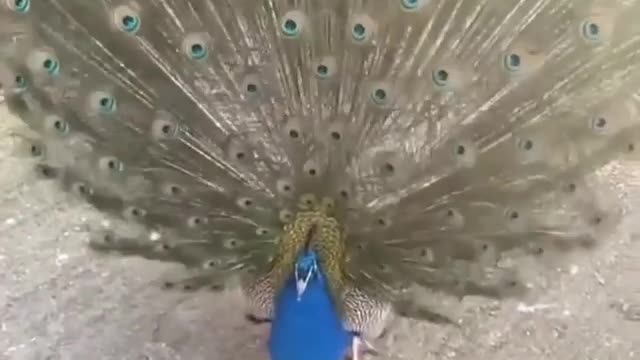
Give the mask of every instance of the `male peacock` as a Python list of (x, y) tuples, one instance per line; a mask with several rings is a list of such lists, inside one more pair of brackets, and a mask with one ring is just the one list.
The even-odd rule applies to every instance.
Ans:
[(597, 246), (616, 227), (622, 214), (618, 201), (597, 195), (602, 187), (589, 176), (610, 161), (636, 156), (640, 134), (639, 98), (633, 95), (640, 87), (640, 1), (625, 0), (0, 0), (0, 79), (8, 107), (29, 126), (18, 152), (32, 159), (38, 176), (58, 181), (62, 187), (130, 226), (93, 235), (93, 249), (185, 264), (190, 275), (166, 286), (188, 290), (242, 286), (254, 317), (273, 322), (269, 347), (272, 360), (337, 360), (349, 355), (357, 358), (359, 345), (382, 332), (390, 315), (438, 317), (426, 309), (400, 312), (407, 289), (418, 287), (459, 297), (477, 295), (499, 298), (518, 296), (533, 288), (549, 266), (562, 265), (565, 253)]

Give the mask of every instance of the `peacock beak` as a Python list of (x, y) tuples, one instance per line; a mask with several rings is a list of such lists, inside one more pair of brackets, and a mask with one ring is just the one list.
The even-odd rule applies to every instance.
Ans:
[(300, 301), (312, 277), (314, 272), (317, 270), (315, 265), (309, 269), (302, 278), (298, 269), (296, 267), (295, 274), (296, 284), (297, 296), (297, 300)]

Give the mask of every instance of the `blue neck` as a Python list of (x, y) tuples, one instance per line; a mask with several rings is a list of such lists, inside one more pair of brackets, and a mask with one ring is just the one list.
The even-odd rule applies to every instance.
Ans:
[[(269, 345), (271, 360), (343, 360), (352, 342), (353, 335), (344, 328), (338, 309), (332, 297), (325, 277), (321, 268), (312, 274), (305, 290), (299, 298), (295, 276), (291, 276), (284, 288), (275, 298), (275, 314), (272, 323)], [(299, 274), (303, 277), (307, 274)]]

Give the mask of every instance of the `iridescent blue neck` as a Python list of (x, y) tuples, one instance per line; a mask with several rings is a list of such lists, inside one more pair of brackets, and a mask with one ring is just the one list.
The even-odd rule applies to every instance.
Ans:
[[(301, 255), (296, 266), (297, 275), (293, 274), (275, 300), (275, 315), (273, 319), (269, 344), (271, 360), (343, 360), (353, 340), (353, 335), (344, 328), (338, 309), (331, 295), (327, 280), (317, 260), (316, 253), (311, 250)], [(306, 281), (306, 285), (301, 289), (301, 281)]]

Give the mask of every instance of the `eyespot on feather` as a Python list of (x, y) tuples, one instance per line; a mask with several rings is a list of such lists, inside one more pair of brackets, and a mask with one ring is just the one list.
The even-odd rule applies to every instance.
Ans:
[(294, 216), (293, 212), (287, 209), (284, 209), (279, 212), (279, 218), (281, 222), (285, 224), (289, 223), (293, 220)]
[(125, 5), (121, 5), (116, 7), (113, 11), (113, 20), (116, 27), (121, 31), (129, 34), (133, 34), (137, 33), (141, 26), (141, 21), (139, 13), (131, 7)]
[(394, 101), (395, 97), (394, 91), (390, 83), (379, 81), (373, 83), (370, 88), (369, 93), (369, 99), (372, 105), (383, 108), (389, 107)]
[(178, 127), (172, 115), (168, 113), (164, 112), (159, 112), (153, 120), (151, 128), (151, 133), (153, 138), (158, 141), (172, 139), (176, 137), (178, 129)]
[(20, 14), (25, 14), (29, 12), (31, 8), (31, 0), (5, 0), (5, 5), (8, 9)]
[(288, 196), (292, 194), (294, 190), (294, 188), (292, 182), (288, 179), (278, 179), (276, 183), (276, 187), (278, 192), (282, 195)]
[(337, 71), (337, 62), (335, 56), (326, 56), (321, 58), (313, 63), (313, 71), (316, 77), (321, 80), (329, 79), (335, 75)]
[(348, 28), (348, 36), (353, 43), (361, 45), (371, 43), (377, 30), (377, 24), (372, 18), (365, 14), (357, 14), (352, 16), (348, 23), (347, 30)]
[(318, 202), (318, 201), (315, 195), (311, 194), (303, 194), (299, 199), (299, 207), (302, 209), (307, 210), (311, 209), (316, 206), (317, 206)]
[(253, 208), (255, 204), (253, 199), (252, 199), (248, 197), (240, 197), (236, 202), (237, 205), (241, 208), (245, 210), (247, 210)]
[(184, 195), (186, 191), (183, 187), (177, 184), (171, 183), (166, 183), (161, 186), (161, 190), (162, 194), (166, 195), (166, 196), (178, 198)]
[(258, 227), (256, 230), (256, 235), (261, 236), (267, 236), (271, 234), (272, 233), (271, 230), (268, 229), (263, 227)]
[(146, 216), (147, 212), (143, 209), (135, 206), (128, 206), (124, 209), (123, 213), (123, 217), (128, 220), (133, 221), (139, 221)]
[(27, 158), (44, 158), (46, 151), (46, 146), (42, 141), (25, 137), (19, 136), (12, 136), (13, 144), (13, 148), (11, 152), (13, 156)]
[(74, 182), (71, 186), (71, 191), (76, 195), (81, 197), (92, 196), (94, 191), (87, 183), (83, 182)]
[(106, 172), (115, 173), (122, 172), (124, 169), (124, 164), (118, 158), (111, 156), (103, 156), (98, 161), (98, 166), (99, 170)]
[(88, 100), (88, 104), (90, 109), (92, 113), (101, 114), (111, 114), (117, 110), (117, 102), (115, 97), (111, 94), (105, 91), (94, 91), (89, 95)]
[(421, 9), (431, 1), (429, 0), (397, 0), (400, 2), (402, 10), (408, 12), (415, 12), (420, 10)]
[(245, 100), (255, 100), (260, 98), (263, 94), (263, 84), (258, 74), (253, 72), (251, 72), (244, 75), (240, 84), (240, 90), (242, 95)]
[(64, 119), (56, 115), (47, 115), (43, 120), (44, 129), (47, 133), (56, 135), (61, 136), (68, 134), (70, 127), (68, 122)]
[(41, 75), (53, 77), (59, 74), (61, 67), (61, 63), (52, 49), (38, 48), (28, 52), (26, 59), (26, 65), (33, 74)]
[(187, 223), (188, 227), (193, 229), (201, 227), (207, 224), (208, 224), (208, 220), (206, 217), (198, 216), (192, 216), (187, 219)]
[(302, 11), (296, 10), (292, 10), (285, 13), (282, 18), (280, 22), (281, 33), (284, 38), (293, 39), (297, 39), (303, 34), (306, 29), (307, 25), (307, 17)]
[(182, 50), (185, 55), (190, 59), (198, 61), (206, 59), (209, 55), (210, 49), (210, 37), (205, 33), (193, 33), (187, 35), (184, 39), (182, 43)]

